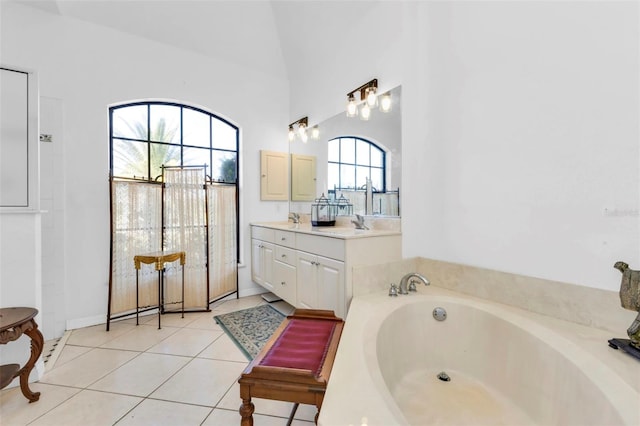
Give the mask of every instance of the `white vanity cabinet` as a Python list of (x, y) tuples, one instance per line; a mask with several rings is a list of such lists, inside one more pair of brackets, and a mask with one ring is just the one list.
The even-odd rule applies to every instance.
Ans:
[[(294, 306), (300, 308), (333, 310), (338, 317), (345, 318), (353, 293), (353, 287), (359, 283), (352, 283), (352, 270), (354, 266), (373, 265), (402, 259), (401, 246), (401, 233), (386, 231), (367, 231), (363, 233), (357, 233), (351, 228), (328, 228), (320, 230), (307, 224), (301, 224), (295, 228), (289, 223), (251, 224), (252, 246), (252, 280)], [(271, 262), (271, 267), (265, 264)]]

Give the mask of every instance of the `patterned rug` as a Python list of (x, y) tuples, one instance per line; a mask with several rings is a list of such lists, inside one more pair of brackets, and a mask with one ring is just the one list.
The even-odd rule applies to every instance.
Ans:
[(274, 308), (267, 304), (263, 304), (256, 307), (214, 316), (216, 323), (220, 325), (224, 331), (228, 334), (249, 360), (252, 360), (259, 352), (285, 318), (285, 316)]

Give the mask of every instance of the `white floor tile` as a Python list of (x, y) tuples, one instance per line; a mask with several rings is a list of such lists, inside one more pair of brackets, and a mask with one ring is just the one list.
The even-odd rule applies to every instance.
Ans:
[(117, 423), (118, 426), (139, 426), (144, 425), (165, 426), (199, 426), (212, 410), (211, 408), (150, 399), (146, 399), (141, 404), (136, 407)]
[(0, 395), (0, 423), (3, 426), (13, 426), (26, 425), (64, 402), (80, 391), (80, 389), (62, 386), (51, 385), (40, 383), (31, 383), (29, 386), (32, 391), (41, 393), (39, 400), (34, 403), (30, 403), (22, 394), (19, 387), (4, 390)]
[(189, 362), (190, 358), (177, 356), (147, 353), (142, 353), (126, 364), (107, 375), (93, 384), (89, 388), (91, 389), (137, 396), (147, 396), (155, 390), (167, 380), (181, 368)]
[(244, 354), (226, 333), (222, 333), (217, 339), (198, 355), (199, 358), (215, 359), (248, 363), (247, 357)]
[(148, 349), (149, 352), (177, 355), (194, 357), (204, 350), (208, 346), (216, 340), (224, 332), (220, 331), (195, 329), (182, 329), (179, 333), (175, 333)]
[(152, 323), (136, 326), (128, 332), (118, 337), (107, 342), (99, 347), (105, 348), (118, 349), (136, 351), (145, 351), (181, 329), (179, 328), (165, 326), (161, 329), (157, 329), (157, 324)]
[(44, 374), (40, 381), (44, 383), (55, 384), (75, 387), (84, 388), (113, 371), (138, 355), (136, 352), (104, 349), (96, 348), (78, 357), (73, 361), (60, 366)]
[(74, 425), (83, 426), (91, 425), (92, 426), (111, 426), (134, 407), (143, 400), (141, 398), (87, 390), (83, 390), (30, 424), (30, 426), (46, 426), (59, 425), (70, 426)]
[(151, 398), (214, 407), (222, 397), (238, 378), (246, 364), (242, 363), (194, 358), (193, 360), (150, 395)]
[(106, 332), (106, 325), (104, 324), (84, 328), (80, 329), (72, 330), (71, 335), (67, 341), (67, 344), (71, 345), (93, 347), (97, 347), (102, 345), (109, 341), (114, 339), (130, 331), (135, 328), (135, 324), (131, 324), (120, 322), (113, 322), (110, 327), (110, 331)]

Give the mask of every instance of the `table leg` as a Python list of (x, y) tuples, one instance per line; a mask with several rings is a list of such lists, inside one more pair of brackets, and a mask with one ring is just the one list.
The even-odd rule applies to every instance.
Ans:
[(184, 294), (184, 266), (183, 264), (181, 268), (182, 270), (182, 318), (184, 318), (184, 303), (185, 299)]
[(29, 388), (29, 384), (28, 382), (30, 374), (38, 359), (40, 358), (44, 344), (44, 337), (38, 329), (37, 323), (33, 320), (30, 320), (34, 327), (23, 332), (31, 338), (31, 355), (28, 361), (18, 374), (20, 377), (20, 385), (23, 395), (31, 402), (39, 401), (40, 392), (32, 392)]
[(139, 325), (139, 271), (140, 270), (136, 269), (136, 325)]
[(158, 329), (161, 329), (161, 316), (163, 312), (163, 305), (164, 301), (163, 294), (163, 273), (164, 269), (159, 271), (158, 272), (159, 276), (158, 280), (159, 284), (158, 305)]

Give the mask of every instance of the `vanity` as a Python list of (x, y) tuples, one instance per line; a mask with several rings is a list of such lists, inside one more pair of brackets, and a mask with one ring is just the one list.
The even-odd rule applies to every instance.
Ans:
[(392, 227), (385, 229), (357, 230), (352, 226), (312, 227), (310, 223), (294, 224), (290, 222), (251, 223), (252, 259), (252, 280), (288, 303), (298, 308), (332, 310), (339, 318), (346, 318), (348, 307), (353, 295), (353, 288), (352, 271), (353, 267), (384, 263), (402, 259), (401, 238), (401, 231)]

